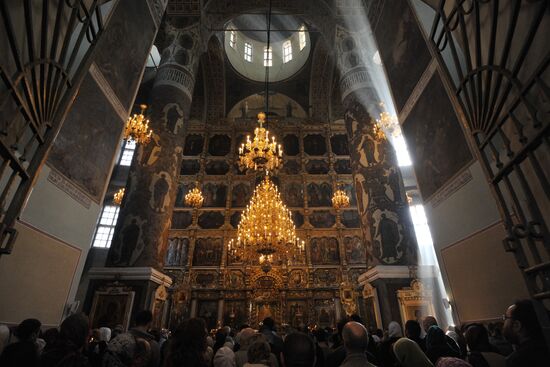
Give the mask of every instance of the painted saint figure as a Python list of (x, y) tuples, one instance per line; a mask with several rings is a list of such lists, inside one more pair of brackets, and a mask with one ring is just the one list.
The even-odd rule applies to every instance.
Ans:
[(398, 253), (397, 246), (399, 242), (399, 233), (398, 226), (396, 222), (386, 217), (386, 214), (382, 213), (377, 232), (377, 236), (380, 235), (381, 241), (382, 254), (382, 258), (391, 263), (398, 261)]
[(125, 263), (128, 265), (130, 265), (132, 255), (135, 250), (136, 249), (140, 234), (140, 227), (137, 223), (137, 221), (134, 217), (129, 225), (124, 228), (122, 232), (122, 243), (120, 251), (120, 256), (117, 263)]
[(169, 184), (164, 173), (161, 173), (160, 176), (154, 185), (153, 200), (154, 198), (154, 207), (153, 209), (157, 212), (162, 212), (164, 208), (165, 197), (168, 192), (169, 188)]

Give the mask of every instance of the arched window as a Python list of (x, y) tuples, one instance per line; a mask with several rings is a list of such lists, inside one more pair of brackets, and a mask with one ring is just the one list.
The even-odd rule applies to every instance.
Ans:
[(302, 25), (299, 30), (299, 47), (301, 52), (305, 47), (306, 45), (306, 38), (305, 29), (305, 25)]
[(290, 40), (288, 40), (283, 43), (283, 63), (286, 63), (292, 60), (292, 45)]
[(230, 33), (230, 39), (229, 43), (230, 47), (235, 48), (236, 46), (236, 42), (237, 38), (236, 33), (234, 30), (231, 30)]
[(244, 59), (249, 62), (252, 62), (252, 46), (250, 43), (246, 42), (244, 44)]
[(272, 51), (272, 47), (266, 48), (268, 47), (264, 47), (264, 66), (270, 67), (272, 66), (273, 58)]

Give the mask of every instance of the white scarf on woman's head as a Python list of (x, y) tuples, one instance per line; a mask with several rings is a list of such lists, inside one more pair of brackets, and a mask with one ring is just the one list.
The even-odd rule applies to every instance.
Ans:
[(398, 322), (393, 321), (389, 323), (388, 328), (388, 335), (390, 338), (395, 337), (402, 337), (403, 335), (401, 327)]

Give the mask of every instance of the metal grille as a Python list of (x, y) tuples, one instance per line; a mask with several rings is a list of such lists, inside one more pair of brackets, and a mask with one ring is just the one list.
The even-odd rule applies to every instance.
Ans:
[[(550, 55), (547, 38), (549, 34), (548, 0), (518, 0), (502, 1), (490, 0), (448, 1), (442, 0), (438, 6), (429, 39), (439, 54), (440, 60), (446, 66), (447, 78), (453, 88), (477, 147), (479, 157), (498, 203), (507, 234), (503, 242), (506, 250), (514, 253), (518, 265), (524, 275), (531, 296), (550, 309), (550, 238), (549, 231), (550, 189), (548, 178), (550, 166), (549, 142), (550, 92), (548, 83)], [(546, 329), (547, 343), (550, 339), (547, 319), (541, 306), (538, 318)]]
[(51, 1), (29, 0), (0, 0), (0, 49), (2, 53), (0, 61), (0, 255), (10, 253), (15, 237), (13, 226), (23, 206), (38, 172), (55, 137), (59, 131), (67, 111), (89, 65), (91, 52), (103, 28), (101, 12), (97, 0), (63, 0)]

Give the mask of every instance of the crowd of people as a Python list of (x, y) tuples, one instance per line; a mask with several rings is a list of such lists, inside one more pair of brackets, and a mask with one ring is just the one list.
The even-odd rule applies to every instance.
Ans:
[(395, 367), (458, 367), (462, 366), (483, 367), (550, 366), (550, 356), (532, 301), (522, 300), (510, 306), (503, 317), (502, 325), (492, 324), (488, 327), (479, 323), (450, 328), (445, 332), (434, 317), (429, 316), (420, 321), (410, 320), (405, 323), (403, 332), (400, 324), (392, 320), (385, 331), (379, 329), (369, 332), (359, 316), (353, 315), (338, 322), (336, 330), (312, 327), (301, 330), (278, 330), (273, 319), (265, 318), (257, 331), (244, 324), (238, 331), (226, 325), (209, 335), (204, 319), (190, 318), (170, 332), (151, 330), (153, 316), (150, 311), (139, 311), (134, 318), (134, 326), (126, 333), (120, 326), (112, 330), (106, 327), (90, 330), (88, 318), (83, 314), (75, 314), (65, 319), (59, 327), (42, 331), (40, 320), (26, 319), (13, 329), (0, 324), (0, 367), (184, 367), (361, 367), (368, 366)]

